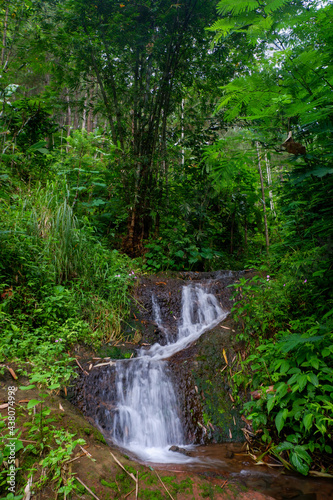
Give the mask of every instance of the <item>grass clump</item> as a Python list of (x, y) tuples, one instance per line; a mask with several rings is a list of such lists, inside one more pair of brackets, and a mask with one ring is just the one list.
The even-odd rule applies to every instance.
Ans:
[[(83, 343), (97, 347), (102, 341), (109, 342), (121, 339), (121, 324), (129, 309), (130, 290), (136, 278), (130, 259), (115, 250), (111, 251), (94, 237), (94, 229), (86, 219), (80, 220), (76, 217), (66, 195), (66, 187), (58, 183), (49, 182), (44, 188), (40, 186), (32, 190), (21, 190), (19, 195), (12, 193), (10, 197), (0, 202), (0, 329), (3, 335), (0, 344), (0, 362), (15, 360), (28, 361), (33, 358), (33, 375), (37, 376), (46, 371), (50, 374), (44, 381), (50, 383), (60, 380), (69, 381), (71, 359), (67, 352), (77, 343)], [(41, 378), (32, 382), (42, 382)]]

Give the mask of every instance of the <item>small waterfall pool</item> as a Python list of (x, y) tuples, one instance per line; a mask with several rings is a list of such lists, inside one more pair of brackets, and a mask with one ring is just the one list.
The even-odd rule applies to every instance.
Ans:
[(114, 414), (112, 430), (112, 441), (119, 446), (132, 452), (141, 459), (147, 462), (162, 463), (184, 463), (196, 460), (183, 454), (173, 452), (168, 449), (172, 446), (186, 448), (191, 447), (192, 443), (187, 442), (182, 426), (176, 394), (168, 370), (167, 358), (187, 347), (198, 338), (207, 330), (213, 328), (227, 316), (228, 312), (222, 308), (217, 299), (213, 294), (207, 292), (203, 286), (197, 285), (189, 285), (182, 288), (182, 312), (176, 338), (172, 342), (172, 337), (162, 323), (159, 307), (156, 297), (152, 297), (154, 318), (160, 329), (165, 333), (166, 345), (154, 344), (148, 350), (140, 349), (136, 358), (129, 360), (120, 360), (115, 363), (116, 408)]

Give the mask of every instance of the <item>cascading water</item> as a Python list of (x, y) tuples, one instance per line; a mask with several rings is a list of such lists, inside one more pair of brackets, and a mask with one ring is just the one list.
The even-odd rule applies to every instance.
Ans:
[(148, 350), (140, 349), (138, 357), (130, 360), (121, 360), (116, 362), (116, 409), (113, 422), (113, 441), (118, 445), (133, 452), (143, 460), (155, 462), (184, 462), (192, 460), (184, 455), (169, 452), (170, 445), (185, 446), (191, 444), (186, 442), (177, 405), (177, 398), (168, 371), (167, 358), (188, 346), (207, 330), (213, 328), (227, 316), (228, 312), (223, 310), (214, 295), (206, 292), (202, 286), (184, 286), (182, 292), (182, 316), (175, 342), (170, 342), (168, 332), (163, 327), (159, 307), (155, 297), (151, 298), (156, 322), (166, 335), (167, 344), (163, 346), (157, 343)]

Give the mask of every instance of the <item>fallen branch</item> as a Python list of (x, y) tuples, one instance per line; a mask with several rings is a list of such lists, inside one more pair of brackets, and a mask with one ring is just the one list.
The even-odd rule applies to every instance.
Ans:
[(75, 358), (76, 360), (76, 362), (79, 367), (82, 371), (84, 373), (87, 375), (89, 375), (89, 373), (85, 370), (83, 369), (77, 358)]
[(67, 464), (68, 464), (79, 459), (80, 458), (84, 457), (82, 456), (87, 456), (83, 453), (80, 454), (80, 455), (76, 457), (65, 462)]
[(17, 380), (18, 378), (13, 369), (7, 366), (7, 368), (12, 376), (14, 380)]
[(137, 481), (137, 480), (134, 475), (126, 470), (125, 468), (112, 453), (111, 451), (110, 453), (111, 455), (116, 462), (136, 483)]
[(110, 365), (111, 366), (117, 363), (113, 362), (115, 361), (111, 361), (104, 363), (100, 363), (94, 366), (93, 368), (104, 366)]
[(32, 478), (31, 476), (28, 480), (27, 484), (24, 490), (24, 496), (23, 500), (30, 500), (31, 496)]
[(129, 492), (129, 493), (125, 495), (124, 500), (132, 493), (137, 489), (135, 487), (134, 489)]
[(156, 470), (154, 470), (159, 480), (168, 494), (172, 500), (174, 500), (174, 499), (171, 494), (168, 490), (163, 482), (160, 477)]
[(221, 486), (221, 489), (225, 488), (224, 487), (228, 482), (228, 480), (225, 480)]
[(81, 450), (85, 453), (83, 454), (85, 454), (90, 458), (93, 456), (84, 448), (80, 445)]
[(100, 500), (100, 498), (95, 495), (92, 491), (80, 478), (76, 476), (76, 481), (77, 479), (79, 483), (80, 482), (81, 485), (85, 487), (88, 492), (97, 500)]

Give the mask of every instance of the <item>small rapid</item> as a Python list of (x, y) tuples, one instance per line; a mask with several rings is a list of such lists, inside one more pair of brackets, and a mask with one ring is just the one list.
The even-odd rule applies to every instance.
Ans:
[(112, 439), (115, 444), (130, 451), (145, 461), (157, 463), (184, 463), (192, 461), (191, 457), (170, 451), (169, 448), (173, 445), (184, 448), (190, 448), (192, 443), (187, 443), (180, 416), (180, 410), (169, 372), (167, 359), (173, 355), (189, 346), (205, 332), (218, 324), (227, 316), (228, 312), (221, 307), (216, 297), (212, 294), (207, 292), (203, 286), (191, 284), (182, 288), (182, 311), (176, 338), (173, 342), (167, 330), (163, 325), (159, 307), (156, 297), (152, 296), (152, 303), (155, 322), (165, 335), (166, 345), (156, 343), (147, 350), (142, 348), (138, 351), (138, 356), (130, 360), (118, 360), (115, 366), (116, 408), (113, 419)]

